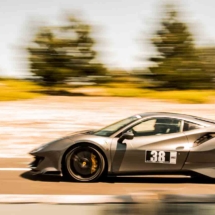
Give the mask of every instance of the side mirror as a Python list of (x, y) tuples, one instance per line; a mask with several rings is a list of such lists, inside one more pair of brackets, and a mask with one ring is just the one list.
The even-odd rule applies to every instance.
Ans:
[(126, 132), (125, 134), (124, 132), (118, 140), (118, 143), (122, 143), (123, 145), (123, 140), (128, 139), (128, 140), (132, 140), (134, 138), (134, 134), (131, 132)]

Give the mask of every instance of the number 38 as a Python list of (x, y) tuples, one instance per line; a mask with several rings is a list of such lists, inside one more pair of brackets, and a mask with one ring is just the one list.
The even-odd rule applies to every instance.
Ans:
[(165, 152), (163, 151), (151, 151), (151, 159), (150, 157), (151, 162), (165, 162)]

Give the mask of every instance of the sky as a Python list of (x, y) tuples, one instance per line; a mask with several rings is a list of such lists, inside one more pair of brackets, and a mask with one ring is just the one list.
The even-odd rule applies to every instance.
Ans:
[(101, 0), (11, 0), (0, 0), (0, 26), (1, 30), (0, 39), (0, 76), (3, 75), (21, 77), (28, 74), (28, 65), (25, 60), (27, 56), (24, 48), (31, 37), (32, 28), (34, 28), (33, 20), (37, 22), (45, 22), (51, 24), (55, 23), (61, 18), (65, 11), (79, 11), (83, 16), (83, 18), (93, 25), (97, 31), (97, 37), (98, 41), (97, 50), (102, 50), (100, 57), (103, 63), (110, 67), (116, 67), (129, 70), (130, 69), (140, 67), (145, 67), (149, 64), (146, 59), (153, 54), (153, 48), (149, 41), (158, 26), (157, 21), (162, 14), (161, 11), (162, 5), (167, 2), (175, 2), (183, 12), (182, 19), (189, 23), (191, 32), (194, 34), (197, 45), (206, 45), (211, 44), (215, 46), (215, 15), (214, 11), (215, 5), (215, 0), (109, 0), (107, 1)]

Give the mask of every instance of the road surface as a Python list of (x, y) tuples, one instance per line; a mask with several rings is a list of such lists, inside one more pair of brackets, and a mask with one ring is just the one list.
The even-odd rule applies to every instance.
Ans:
[(75, 195), (121, 195), (135, 193), (145, 193), (150, 192), (157, 193), (180, 194), (215, 194), (215, 180), (204, 179), (200, 180), (194, 180), (190, 178), (177, 178), (173, 177), (167, 178), (159, 177), (155, 178), (149, 177), (130, 177), (110, 178), (103, 182), (91, 183), (78, 183), (66, 181), (61, 177), (55, 176), (32, 176), (28, 170), (27, 164), (32, 160), (29, 158), (24, 159), (20, 158), (7, 158), (3, 159), (0, 159), (0, 194), (46, 194)]

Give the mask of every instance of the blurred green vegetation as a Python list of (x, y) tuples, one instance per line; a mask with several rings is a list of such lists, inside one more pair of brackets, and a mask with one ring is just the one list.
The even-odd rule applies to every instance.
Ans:
[(215, 47), (196, 47), (192, 34), (189, 30), (187, 23), (180, 21), (180, 16), (177, 10), (171, 4), (164, 7), (164, 14), (159, 20), (160, 26), (153, 36), (150, 42), (158, 52), (149, 59), (151, 65), (147, 68), (138, 68), (131, 71), (125, 71), (122, 69), (108, 69), (97, 58), (98, 54), (95, 50), (96, 40), (93, 36), (93, 27), (87, 22), (80, 19), (72, 14), (68, 15), (65, 20), (56, 26), (40, 26), (33, 37), (31, 43), (26, 45), (29, 56), (28, 60), (30, 67), (31, 79), (26, 80), (6, 79), (0, 79), (0, 101), (16, 100), (23, 99), (30, 99), (45, 95), (62, 96), (103, 96), (136, 97), (151, 99), (158, 99), (184, 103), (206, 103), (215, 102)]
[[(156, 48), (158, 53), (156, 56), (149, 58), (155, 65), (149, 68), (149, 69), (153, 75), (152, 77), (157, 81), (157, 87), (161, 88), (174, 89), (209, 89), (214, 88), (214, 80), (213, 82), (214, 73), (211, 73), (210, 69), (204, 58), (201, 52), (195, 46), (192, 35), (186, 23), (181, 22), (177, 12), (175, 8), (171, 5), (167, 5), (165, 9), (165, 13), (161, 20), (161, 26), (154, 36), (151, 41)], [(206, 57), (210, 57), (209, 55)]]
[(19, 80), (15, 79), (0, 79), (0, 101), (23, 100), (21, 99), (31, 99), (36, 98), (42, 95), (42, 94), (38, 92), (41, 90), (41, 87), (34, 83), (30, 81)]
[(166, 100), (174, 102), (185, 103), (207, 103), (214, 102), (215, 100), (215, 92), (211, 90), (204, 90), (200, 91), (194, 90), (188, 90), (182, 91), (178, 90), (170, 91), (160, 91), (143, 89), (133, 88), (108, 88), (106, 89), (110, 96), (131, 97), (139, 97), (151, 99)]
[(183, 90), (165, 91), (161, 91), (150, 89), (143, 89), (141, 86), (137, 87), (137, 85), (126, 82), (120, 84), (119, 82), (112, 83), (108, 83), (104, 85), (86, 86), (80, 86), (72, 87), (65, 84), (60, 84), (50, 88), (50, 87), (41, 86), (37, 84), (30, 81), (19, 80), (15, 79), (0, 79), (0, 101), (7, 101), (27, 99), (32, 99), (37, 98), (43, 96), (98, 96), (131, 97), (136, 97), (149, 99), (168, 100), (166, 101), (185, 103), (209, 103), (215, 101), (215, 91), (211, 90)]
[(32, 41), (27, 48), (29, 54), (30, 72), (38, 78), (38, 82), (44, 85), (49, 86), (55, 85), (59, 83), (63, 83), (72, 77), (78, 77), (92, 75), (105, 75), (106, 69), (100, 62), (96, 59), (97, 53), (94, 49), (95, 41), (91, 36), (92, 30), (92, 26), (79, 19), (73, 15), (67, 15), (65, 20), (63, 24), (56, 26), (40, 26)]
[(134, 97), (150, 99), (163, 100), (180, 103), (214, 103), (215, 101), (215, 91), (213, 90), (176, 90), (168, 91), (164, 90), (162, 91), (154, 89), (145, 89), (140, 86), (138, 88), (137, 85), (131, 84), (121, 83), (111, 83), (101, 86), (90, 86), (80, 87), (75, 89), (75, 92), (84, 93), (86, 94), (84, 95), (95, 96), (103, 96), (126, 97)]

